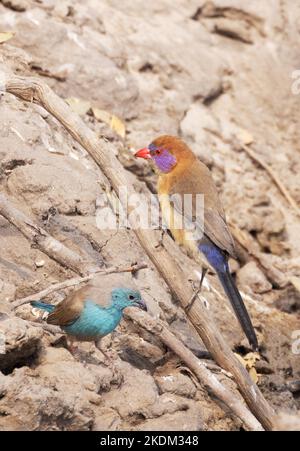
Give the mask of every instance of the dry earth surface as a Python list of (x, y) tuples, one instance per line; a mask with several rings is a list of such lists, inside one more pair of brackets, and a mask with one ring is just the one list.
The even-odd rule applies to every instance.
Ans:
[[(79, 98), (93, 106), (117, 115), (126, 125), (125, 143), (112, 129), (84, 110), (82, 118), (99, 136), (112, 142), (112, 147), (127, 171), (128, 177), (139, 191), (155, 192), (156, 175), (149, 166), (133, 158), (132, 149), (143, 147), (160, 134), (180, 134), (210, 168), (220, 190), (229, 222), (242, 232), (260, 259), (254, 259), (245, 248), (239, 247), (239, 263), (231, 262), (239, 287), (248, 295), (247, 302), (262, 348), (262, 358), (256, 365), (261, 391), (277, 410), (296, 415), (300, 408), (300, 360), (293, 332), (299, 329), (300, 226), (299, 219), (266, 172), (236, 144), (252, 142), (256, 152), (277, 174), (299, 205), (300, 201), (300, 157), (299, 96), (293, 94), (293, 71), (299, 69), (300, 4), (291, 0), (260, 1), (222, 0), (207, 2), (199, 0), (122, 0), (87, 1), (51, 0), (0, 0), (0, 30), (17, 32), (12, 39), (0, 45), (0, 74), (3, 79), (11, 74), (42, 77), (62, 98)], [(10, 305), (13, 300), (29, 295), (75, 275), (36, 249), (0, 215), (0, 329), (5, 341), (5, 353), (0, 354), (0, 430), (239, 430), (242, 425), (210, 397), (182, 363), (155, 338), (124, 320), (107, 342), (115, 353), (115, 367), (105, 367), (101, 354), (89, 344), (80, 344), (82, 359), (77, 361), (69, 352), (61, 335), (54, 336), (28, 323), (37, 319), (28, 305), (13, 312)], [(205, 348), (189, 326), (183, 313), (160, 276), (143, 253), (132, 231), (100, 230), (96, 223), (101, 197), (109, 188), (106, 179), (85, 151), (76, 144), (58, 122), (37, 105), (25, 103), (3, 92), (0, 103), (0, 188), (14, 204), (58, 239), (103, 267), (146, 261), (149, 267), (137, 273), (135, 282), (143, 294), (152, 315), (159, 317), (199, 356)], [(203, 293), (218, 325), (232, 348), (243, 357), (250, 351), (227, 301), (216, 296), (209, 286), (220, 288), (212, 273)], [(169, 250), (186, 273), (187, 278), (195, 279), (196, 264), (175, 245)], [(49, 295), (49, 302), (57, 302), (65, 296), (67, 290)], [(230, 387), (235, 385), (226, 375), (217, 372), (217, 377)]]

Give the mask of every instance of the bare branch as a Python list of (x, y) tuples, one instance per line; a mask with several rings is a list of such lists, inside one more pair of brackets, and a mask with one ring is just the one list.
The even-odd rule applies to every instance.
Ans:
[(60, 328), (60, 327), (47, 324), (45, 321), (40, 322), (30, 321), (29, 322), (32, 326), (41, 328), (47, 332), (51, 333), (53, 335), (58, 335), (56, 334), (65, 335), (65, 334)]
[(178, 356), (196, 376), (201, 384), (226, 405), (243, 423), (247, 429), (252, 430), (262, 431), (263, 429), (261, 425), (254, 416), (234, 393), (220, 383), (216, 376), (166, 327), (161, 321), (152, 319), (150, 316), (141, 312), (127, 309), (126, 315), (135, 323), (157, 337), (170, 349)]
[(298, 216), (300, 216), (300, 210), (296, 202), (291, 195), (288, 190), (281, 181), (276, 173), (268, 164), (263, 161), (257, 153), (248, 146), (246, 145), (242, 145), (241, 148), (249, 155), (252, 160), (256, 162), (268, 173), (270, 177), (278, 188), (289, 204)]
[(237, 225), (229, 221), (231, 231), (234, 238), (242, 247), (258, 264), (264, 272), (269, 280), (280, 287), (286, 286), (289, 282), (282, 272), (276, 268), (268, 261), (263, 253), (256, 250), (254, 244), (246, 234), (245, 232), (240, 229)]
[(78, 285), (91, 280), (95, 277), (101, 275), (105, 275), (115, 273), (121, 273), (128, 272), (135, 273), (140, 270), (147, 268), (147, 264), (144, 263), (140, 264), (135, 264), (130, 267), (113, 267), (105, 269), (99, 269), (93, 273), (89, 274), (88, 276), (69, 279), (59, 283), (54, 284), (47, 288), (37, 293), (33, 294), (21, 299), (17, 300), (12, 303), (14, 310), (22, 305), (32, 302), (31, 301), (43, 299), (50, 294), (54, 292)]
[(33, 222), (24, 213), (19, 210), (2, 194), (0, 194), (0, 214), (8, 220), (12, 224), (36, 247), (51, 258), (59, 263), (66, 268), (71, 268), (76, 274), (85, 275), (95, 271), (97, 268), (85, 259), (78, 255), (63, 244), (51, 236), (43, 229)]

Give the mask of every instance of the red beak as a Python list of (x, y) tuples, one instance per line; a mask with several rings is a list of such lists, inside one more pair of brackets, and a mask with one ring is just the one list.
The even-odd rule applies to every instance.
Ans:
[(148, 148), (144, 148), (139, 150), (135, 153), (135, 155), (133, 156), (146, 159), (151, 159), (151, 157), (150, 152)]

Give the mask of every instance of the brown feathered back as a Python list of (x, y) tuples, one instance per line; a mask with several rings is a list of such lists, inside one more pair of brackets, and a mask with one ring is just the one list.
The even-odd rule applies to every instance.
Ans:
[(48, 315), (47, 322), (50, 324), (62, 326), (66, 326), (74, 322), (79, 317), (84, 306), (84, 300), (90, 300), (104, 308), (111, 304), (111, 294), (114, 289), (124, 287), (136, 289), (136, 286), (132, 280), (131, 274), (125, 273), (114, 273), (112, 274), (95, 276), (95, 278), (79, 289), (73, 291), (61, 302), (56, 306), (53, 312)]
[[(168, 135), (157, 137), (153, 142), (156, 146), (167, 150), (175, 156), (177, 163), (171, 171), (167, 173), (160, 173), (158, 181), (158, 194), (167, 194), (170, 196), (176, 194), (180, 195), (189, 194), (195, 195), (200, 194), (204, 195), (204, 224), (199, 224), (199, 228), (218, 246), (232, 256), (236, 258), (234, 242), (226, 222), (225, 214), (219, 197), (218, 192), (210, 171), (206, 165), (199, 161), (192, 151), (180, 138)], [(174, 236), (181, 236), (180, 240), (184, 245), (184, 237), (177, 231), (172, 231), (172, 227), (170, 227)], [(195, 221), (195, 216), (193, 211), (186, 219)], [(177, 209), (176, 201), (173, 208)], [(164, 209), (167, 209), (165, 204)]]

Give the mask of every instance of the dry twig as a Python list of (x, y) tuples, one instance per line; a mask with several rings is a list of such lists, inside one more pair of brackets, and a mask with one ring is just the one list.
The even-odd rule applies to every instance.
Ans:
[(207, 368), (205, 364), (198, 359), (160, 320), (154, 319), (138, 311), (127, 311), (126, 315), (140, 327), (145, 329), (157, 337), (183, 361), (187, 366), (196, 376), (202, 385), (212, 393), (235, 413), (250, 430), (263, 430), (260, 424), (247, 408), (236, 396), (236, 395), (219, 382), (216, 376)]
[(289, 282), (282, 272), (270, 264), (269, 260), (267, 260), (264, 254), (256, 250), (254, 245), (247, 236), (245, 232), (236, 225), (229, 221), (230, 227), (231, 232), (234, 238), (242, 247), (258, 264), (264, 272), (269, 280), (276, 285), (282, 288), (282, 287), (286, 286)]
[(268, 164), (263, 161), (257, 153), (248, 146), (246, 145), (242, 145), (241, 148), (249, 155), (251, 159), (259, 164), (269, 175), (278, 188), (289, 204), (298, 216), (300, 216), (300, 210), (297, 204), (291, 195), (288, 190), (281, 181), (276, 173)]
[(41, 328), (50, 333), (53, 335), (60, 334), (66, 334), (57, 326), (55, 326), (48, 324), (44, 321), (40, 322), (30, 321), (29, 322), (33, 327), (37, 327)]
[(2, 194), (0, 194), (0, 214), (4, 217), (20, 231), (32, 244), (51, 258), (61, 264), (63, 267), (72, 269), (74, 272), (83, 276), (96, 271), (97, 267), (68, 248), (62, 243), (51, 236), (43, 229), (36, 224), (22, 212), (18, 209)]
[(130, 267), (113, 267), (105, 269), (99, 269), (85, 277), (79, 277), (70, 279), (54, 284), (43, 290), (39, 292), (13, 302), (12, 305), (14, 309), (31, 302), (31, 301), (43, 299), (50, 294), (56, 291), (62, 290), (66, 288), (76, 286), (85, 282), (87, 282), (100, 275), (105, 275), (115, 273), (120, 273), (129, 272), (134, 273), (142, 269), (148, 268), (146, 264), (142, 263), (143, 264), (135, 264)]

